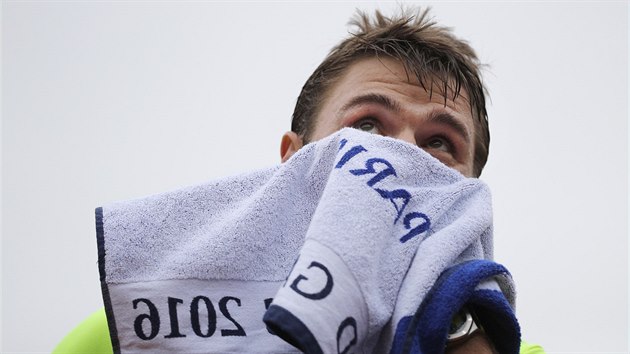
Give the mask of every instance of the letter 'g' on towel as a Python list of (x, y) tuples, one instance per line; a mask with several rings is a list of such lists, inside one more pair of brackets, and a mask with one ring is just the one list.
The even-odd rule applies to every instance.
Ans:
[[(297, 352), (389, 352), (398, 335), (397, 328), (402, 318), (413, 317), (438, 278), (447, 268), (471, 260), (492, 260), (492, 215), (489, 190), (480, 180), (465, 177), (447, 167), (417, 147), (397, 140), (345, 129), (325, 139), (305, 146), (283, 165), (139, 199), (109, 204), (97, 209), (97, 231), (100, 277), (113, 346), (115, 352), (176, 352), (201, 353), (250, 352), (262, 353)], [(497, 280), (499, 290), (513, 300), (511, 277)]]

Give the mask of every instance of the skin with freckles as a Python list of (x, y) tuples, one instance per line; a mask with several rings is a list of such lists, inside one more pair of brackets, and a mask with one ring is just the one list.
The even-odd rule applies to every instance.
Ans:
[[(352, 64), (336, 84), (329, 90), (316, 118), (314, 128), (308, 140), (314, 141), (325, 137), (345, 127), (350, 127), (402, 140), (418, 146), (446, 165), (469, 177), (473, 177), (474, 139), (474, 126), (472, 114), (464, 91), (454, 101), (450, 99), (445, 100), (438, 90), (434, 89), (432, 94), (420, 86), (414, 75), (407, 76), (403, 65), (395, 59), (371, 57), (359, 60)], [(287, 132), (283, 137), (281, 145), (281, 160), (285, 161), (303, 145), (303, 139), (292, 132)]]

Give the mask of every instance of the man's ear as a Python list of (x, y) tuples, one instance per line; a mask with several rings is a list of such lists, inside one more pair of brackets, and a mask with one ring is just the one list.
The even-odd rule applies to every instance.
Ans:
[(287, 131), (282, 137), (280, 149), (281, 157), (281, 161), (282, 163), (286, 162), (289, 158), (303, 146), (302, 138), (296, 134), (296, 133), (292, 131)]

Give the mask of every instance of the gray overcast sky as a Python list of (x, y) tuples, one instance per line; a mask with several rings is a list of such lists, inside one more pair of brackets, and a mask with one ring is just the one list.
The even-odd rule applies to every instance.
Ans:
[[(2, 10), (2, 352), (49, 352), (70, 329), (102, 304), (98, 277), (93, 208), (111, 201), (142, 196), (279, 163), (279, 136), (288, 129), (293, 105), (303, 83), (332, 46), (347, 34), (346, 23), (356, 7), (369, 10), (379, 6), (373, 3), (317, 3), (113, 2), (3, 1)], [(446, 2), (433, 4), (433, 14), (440, 23), (454, 28), (457, 35), (470, 41), (488, 67), (485, 77), (491, 95), (490, 116), (492, 139), (489, 163), (482, 176), (493, 192), (495, 215), (495, 256), (513, 272), (519, 294), (517, 308), (525, 339), (542, 345), (550, 352), (626, 352), (628, 348), (628, 229), (628, 149), (627, 142), (628, 4), (621, 2), (560, 2), (548, 3)], [(389, 13), (397, 5), (385, 2), (380, 7)]]

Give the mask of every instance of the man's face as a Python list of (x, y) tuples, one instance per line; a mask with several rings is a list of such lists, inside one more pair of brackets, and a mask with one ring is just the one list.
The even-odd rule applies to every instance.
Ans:
[(444, 98), (435, 87), (432, 95), (421, 87), (413, 73), (408, 77), (402, 64), (394, 59), (384, 58), (365, 58), (351, 65), (341, 79), (328, 92), (315, 122), (315, 126), (310, 137), (312, 141), (319, 140), (345, 127), (350, 127), (403, 140), (418, 146), (446, 165), (469, 177), (473, 177), (474, 143), (474, 125), (470, 107), (466, 101), (465, 91), (454, 102), (449, 98), (444, 106)]

